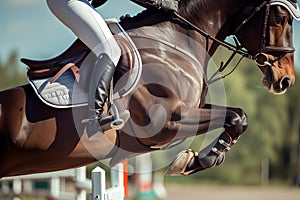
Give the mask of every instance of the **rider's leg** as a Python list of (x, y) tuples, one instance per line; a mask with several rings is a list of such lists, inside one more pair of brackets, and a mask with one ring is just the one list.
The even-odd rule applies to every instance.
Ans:
[(170, 10), (177, 11), (178, 9), (178, 5), (180, 0), (130, 0), (144, 7), (152, 7), (161, 8), (166, 10)]
[[(48, 5), (53, 14), (75, 33), (77, 37), (89, 47), (98, 57), (98, 59), (94, 67), (92, 79), (90, 83), (89, 98), (89, 108), (94, 119), (99, 119), (103, 111), (103, 106), (107, 97), (109, 88), (110, 81), (113, 75), (116, 66), (119, 60), (121, 54), (121, 50), (103, 19), (99, 14), (90, 4), (87, 0), (47, 0)], [(94, 76), (95, 73), (99, 76)]]

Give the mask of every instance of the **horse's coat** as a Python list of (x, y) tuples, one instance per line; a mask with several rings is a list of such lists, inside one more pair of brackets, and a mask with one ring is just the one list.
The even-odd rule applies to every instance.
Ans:
[[(177, 140), (205, 133), (209, 130), (220, 128), (224, 128), (224, 132), (211, 144), (198, 153), (188, 150), (181, 152), (168, 169), (168, 174), (190, 174), (223, 163), (225, 154), (246, 129), (248, 124), (246, 115), (241, 109), (205, 104), (206, 86), (206, 68), (207, 56), (211, 56), (219, 45), (206, 38), (170, 13), (156, 10), (148, 10), (131, 19), (124, 19), (121, 24), (129, 31), (140, 52), (143, 62), (143, 72), (140, 82), (130, 96), (124, 99), (124, 103), (131, 112), (131, 117), (124, 129), (118, 132), (108, 131), (103, 135), (99, 134), (97, 140), (88, 139), (84, 125), (80, 121), (86, 117), (87, 110), (84, 106), (72, 109), (54, 109), (43, 104), (35, 95), (32, 88), (26, 85), (0, 92), (0, 177), (58, 170), (81, 166), (106, 158), (112, 158), (111, 163), (113, 165), (122, 160), (139, 154), (152, 151)], [(266, 11), (269, 1), (218, 0), (185, 0), (180, 3), (179, 14), (210, 35), (222, 41), (229, 35), (235, 34), (246, 49), (251, 53), (265, 53), (268, 62), (260, 67), (265, 76), (264, 85), (275, 93), (281, 93), (295, 82), (293, 53), (283, 51), (292, 47), (292, 16), (289, 11), (279, 5), (272, 5), (266, 22)], [(262, 49), (261, 38), (265, 30), (265, 46), (275, 47), (265, 52), (256, 52)], [(253, 13), (255, 14), (246, 23), (240, 26), (243, 20), (249, 17)], [(258, 5), (263, 5), (260, 11), (255, 11)], [(278, 22), (278, 16), (285, 18)]]

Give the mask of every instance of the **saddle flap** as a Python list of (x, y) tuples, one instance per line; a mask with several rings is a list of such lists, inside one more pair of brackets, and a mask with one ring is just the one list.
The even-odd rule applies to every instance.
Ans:
[(21, 58), (21, 62), (22, 62), (27, 65), (30, 69), (31, 70), (37, 70), (49, 68), (60, 65), (61, 66), (69, 63), (74, 61), (76, 59), (84, 52), (87, 54), (91, 51), (88, 48), (81, 40), (77, 39), (69, 48), (59, 55), (53, 58), (48, 59), (44, 60), (34, 60), (25, 58)]
[(120, 98), (127, 95), (134, 89), (138, 82), (141, 76), (142, 68), (142, 60), (138, 50), (134, 43), (129, 36), (126, 31), (122, 28), (120, 24), (116, 22), (113, 22), (108, 24), (109, 27), (120, 47), (122, 51), (122, 55), (117, 68), (115, 76), (118, 82), (115, 86), (115, 90)]
[[(67, 50), (57, 57), (48, 60), (38, 61), (27, 59), (22, 59), (22, 62), (29, 66), (28, 73), (29, 81), (40, 99), (48, 105), (57, 108), (67, 108), (85, 105), (87, 105), (87, 97), (86, 88), (89, 88), (89, 82), (91, 74), (91, 68), (90, 66), (94, 64), (97, 58), (80, 40), (76, 40)], [(115, 76), (116, 83), (114, 89), (113, 99), (119, 99), (129, 94), (135, 87), (140, 79), (142, 68), (142, 62), (138, 51), (133, 42), (127, 34), (118, 23), (113, 22), (108, 25), (110, 28), (122, 50), (122, 55), (117, 68)], [(78, 80), (80, 75), (80, 82)], [(119, 79), (123, 79), (120, 82)]]

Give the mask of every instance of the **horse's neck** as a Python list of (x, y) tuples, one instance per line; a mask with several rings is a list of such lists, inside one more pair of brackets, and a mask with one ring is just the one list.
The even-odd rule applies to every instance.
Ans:
[[(233, 34), (234, 24), (234, 19), (237, 12), (241, 7), (245, 4), (246, 0), (200, 0), (202, 1), (194, 0), (187, 0), (181, 7), (179, 11), (180, 15), (187, 19), (199, 28), (211, 36), (216, 38), (222, 41), (229, 35)], [(208, 45), (208, 50), (211, 55), (214, 53), (218, 46), (213, 44), (211, 40)], [(202, 40), (200, 35), (198, 40)]]
[[(125, 30), (132, 32), (139, 36), (146, 37), (153, 40), (152, 42), (160, 44), (155, 47), (165, 49), (164, 45), (176, 46), (176, 48), (182, 50), (187, 51), (195, 55), (199, 56), (199, 53), (194, 51), (195, 49), (196, 51), (201, 48), (193, 48), (198, 45), (201, 41), (197, 40), (195, 32), (191, 30), (184, 28), (182, 23), (181, 25), (174, 17), (174, 16), (167, 12), (149, 9), (144, 11), (136, 16), (130, 19), (121, 21), (121, 24)], [(189, 51), (192, 47), (193, 51)]]
[[(218, 45), (213, 45), (213, 42), (210, 40), (207, 47), (206, 38), (202, 35), (191, 29), (186, 27), (186, 25), (177, 21), (168, 12), (153, 10), (149, 9), (128, 20), (123, 20), (121, 23), (125, 30), (134, 29), (141, 29), (145, 34), (155, 38), (160, 38), (171, 44), (175, 44), (184, 49), (190, 50), (197, 58), (203, 58), (203, 53), (203, 49), (208, 50), (211, 55), (216, 51)], [(245, 0), (221, 0), (217, 1), (205, 0), (200, 1), (192, 0), (186, 0), (181, 6), (179, 9), (179, 14), (191, 22), (199, 28), (211, 36), (221, 40), (223, 40), (232, 33), (231, 29), (231, 25), (228, 21), (234, 16), (236, 12), (245, 2)], [(199, 43), (203, 48), (195, 48)], [(149, 27), (146, 32), (144, 27)], [(177, 37), (181, 35), (182, 36), (184, 35), (188, 37)], [(191, 48), (192, 41), (195, 41)], [(203, 63), (203, 59), (199, 62)]]

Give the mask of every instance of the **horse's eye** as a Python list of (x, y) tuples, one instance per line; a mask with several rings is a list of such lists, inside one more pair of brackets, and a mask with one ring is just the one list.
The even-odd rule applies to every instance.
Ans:
[(293, 20), (292, 16), (289, 20), (288, 18), (288, 24), (292, 26)]
[(276, 16), (276, 20), (277, 24), (279, 24), (284, 25), (285, 21), (285, 16)]

